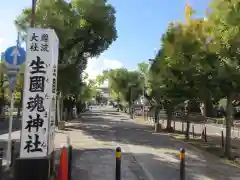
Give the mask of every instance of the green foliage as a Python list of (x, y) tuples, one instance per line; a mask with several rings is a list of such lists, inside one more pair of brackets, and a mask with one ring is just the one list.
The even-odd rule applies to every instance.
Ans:
[(170, 104), (175, 106), (190, 99), (188, 109), (197, 109), (197, 101), (204, 103), (206, 109), (211, 106), (213, 107), (213, 102), (219, 101), (222, 97), (227, 97), (227, 115), (226, 122), (227, 126), (226, 131), (226, 141), (225, 152), (229, 158), (230, 146), (231, 127), (232, 117), (232, 101), (235, 93), (239, 93), (240, 87), (240, 64), (239, 57), (240, 20), (239, 16), (240, 10), (239, 8), (240, 0), (232, 0), (226, 1), (213, 0), (211, 6), (211, 14), (209, 14), (207, 20), (199, 19), (192, 19), (191, 16), (193, 11), (189, 5), (185, 11), (186, 24), (180, 23), (171, 23), (162, 38), (162, 44), (158, 54), (151, 66), (149, 73), (149, 97), (157, 104), (164, 103), (168, 108)]
[(108, 81), (110, 92), (113, 98), (116, 100), (120, 99), (129, 103), (138, 99), (141, 93), (142, 87), (142, 80), (140, 72), (136, 71), (128, 71), (127, 69), (123, 68), (118, 68), (120, 69), (115, 69), (105, 72), (105, 76)]
[(95, 97), (97, 92), (96, 89), (95, 82), (90, 80), (89, 82), (84, 82), (81, 88), (80, 92), (78, 96), (78, 100), (81, 100), (83, 102), (91, 102), (94, 97)]
[(209, 15), (208, 20), (209, 18), (209, 34), (212, 38), (211, 50), (218, 54), (219, 66), (218, 70), (219, 77), (220, 87), (224, 94), (227, 95), (230, 93), (239, 92), (240, 76), (240, 70), (239, 68), (240, 64), (239, 57), (240, 59), (239, 50), (239, 46), (240, 28), (239, 21), (240, 23), (239, 15), (240, 11), (238, 7), (240, 2), (239, 0), (232, 0), (228, 2), (226, 1), (218, 1), (214, 0), (210, 7), (213, 13)]
[(143, 77), (147, 77), (149, 68), (149, 63), (143, 61), (143, 62), (138, 63), (137, 67), (138, 65), (138, 71), (143, 75), (145, 76)]
[(212, 38), (212, 42), (211, 47), (212, 51), (217, 53), (219, 63), (218, 72), (218, 81), (220, 89), (227, 98), (226, 113), (226, 134), (225, 154), (229, 159), (231, 156), (231, 128), (233, 120), (233, 107), (232, 102), (234, 99), (234, 95), (235, 93), (239, 94), (240, 86), (240, 70), (239, 51), (240, 25), (240, 20), (239, 15), (240, 11), (239, 7), (240, 1), (238, 0), (221, 1), (213, 0), (210, 7), (212, 11), (208, 18), (209, 24), (209, 34)]
[[(36, 12), (36, 27), (49, 28), (54, 29), (60, 41), (59, 56), (58, 88), (63, 92), (63, 95), (67, 95), (68, 93), (77, 94), (77, 87), (81, 85), (81, 80), (80, 76), (86, 67), (88, 58), (94, 57), (99, 55), (108, 48), (117, 37), (117, 33), (115, 27), (115, 9), (104, 0), (73, 0), (69, 2), (62, 0), (54, 1), (56, 0), (38, 0)], [(30, 26), (31, 10), (32, 9), (28, 8), (23, 10), (22, 14), (16, 19), (16, 24), (21, 31), (24, 39), (26, 29)]]
[(195, 100), (204, 101), (205, 99), (214, 98), (215, 93), (218, 89), (218, 84), (217, 80), (218, 76), (218, 70), (219, 62), (216, 53), (211, 52), (209, 48), (206, 30), (207, 24), (201, 18), (196, 20), (188, 21), (188, 24), (174, 23), (176, 24), (171, 23), (162, 38), (162, 47), (158, 54), (157, 58), (154, 60), (150, 69), (150, 79), (149, 81), (152, 94), (156, 101), (170, 101), (178, 104), (186, 100)]

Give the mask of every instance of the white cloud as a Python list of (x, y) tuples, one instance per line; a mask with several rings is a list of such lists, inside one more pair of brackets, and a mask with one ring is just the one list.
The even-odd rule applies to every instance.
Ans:
[(110, 69), (114, 69), (123, 67), (122, 63), (121, 62), (117, 60), (113, 60), (98, 58), (92, 58), (88, 60), (88, 64), (86, 70), (86, 71), (88, 74), (89, 75), (89, 79), (95, 79), (97, 75), (101, 74), (104, 70)]
[(102, 62), (104, 62), (104, 67), (105, 67), (109, 69), (114, 69), (118, 68), (123, 67), (122, 63), (116, 60), (110, 60), (106, 59)]

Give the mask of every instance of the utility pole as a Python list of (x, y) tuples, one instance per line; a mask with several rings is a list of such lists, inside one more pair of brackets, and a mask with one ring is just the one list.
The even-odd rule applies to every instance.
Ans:
[(31, 27), (35, 27), (36, 11), (36, 4), (37, 0), (32, 0), (32, 10), (31, 23)]

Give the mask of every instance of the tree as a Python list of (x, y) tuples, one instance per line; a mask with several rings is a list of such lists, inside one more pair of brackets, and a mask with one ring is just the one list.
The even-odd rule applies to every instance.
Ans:
[(124, 68), (120, 68), (118, 69), (114, 69), (110, 70), (105, 73), (105, 76), (108, 81), (110, 91), (111, 95), (115, 95), (115, 98), (120, 99), (123, 101), (127, 102), (129, 107), (129, 112), (132, 119), (133, 117), (133, 107), (134, 103), (139, 97), (142, 91), (142, 83), (141, 74), (137, 71), (130, 71)]
[[(87, 104), (91, 104), (93, 101), (94, 97), (96, 97), (96, 93), (97, 93), (95, 84), (97, 84), (93, 81), (91, 80), (83, 79), (85, 80), (79, 88), (80, 88), (79, 93), (76, 98), (76, 104), (77, 110), (78, 112), (82, 112), (86, 107)], [(85, 77), (86, 78), (88, 75), (85, 76)]]
[(24, 65), (21, 65), (20, 68), (19, 73), (17, 75), (17, 80), (15, 90), (15, 107), (19, 108), (18, 109), (17, 114), (17, 119), (19, 119), (21, 115), (21, 109), (23, 101), (23, 96), (24, 80), (24, 69), (25, 71)]
[[(65, 95), (73, 90), (79, 83), (81, 74), (86, 67), (88, 58), (100, 55), (105, 50), (106, 50), (117, 37), (115, 26), (115, 9), (104, 0), (73, 0), (69, 2), (62, 0), (57, 1), (53, 0), (43, 1), (45, 0), (39, 0), (36, 9), (36, 27), (49, 28), (54, 29), (60, 41), (59, 56), (58, 89)], [(23, 9), (23, 13), (16, 19), (16, 25), (21, 29), (23, 34), (30, 25), (31, 8)], [(73, 82), (69, 85), (70, 78)]]
[(240, 75), (240, 69), (239, 71), (240, 64), (239, 57), (239, 52), (240, 22), (239, 17), (240, 9), (238, 8), (239, 0), (221, 1), (213, 0), (210, 7), (212, 13), (208, 15), (208, 20), (210, 29), (209, 31), (209, 35), (212, 39), (211, 50), (217, 53), (219, 62), (218, 73), (219, 86), (224, 95), (227, 97), (226, 118), (226, 133), (225, 156), (231, 159), (231, 127), (233, 119), (233, 108), (232, 104), (233, 98), (235, 93), (239, 93)]
[(92, 100), (96, 95), (96, 89), (95, 82), (91, 80), (89, 82), (85, 82), (83, 86), (79, 95), (79, 99), (81, 99), (81, 101), (86, 102), (91, 102)]
[[(154, 98), (158, 100), (157, 104), (162, 103), (167, 111), (168, 118), (167, 129), (171, 129), (171, 119), (172, 113), (175, 107), (186, 100), (189, 100), (188, 107), (188, 113), (195, 112), (200, 112), (199, 102), (203, 102), (207, 106), (212, 106), (213, 95), (219, 82), (216, 80), (218, 64), (216, 53), (209, 51), (207, 42), (208, 38), (206, 28), (208, 24), (202, 19), (191, 20), (191, 16), (194, 11), (191, 9), (189, 10), (190, 6), (187, 6), (186, 11), (186, 23), (171, 23), (162, 38), (162, 47), (157, 57), (152, 65), (151, 72), (153, 77), (151, 81), (151, 86)], [(189, 134), (189, 118), (186, 135), (188, 138)], [(212, 110), (211, 108), (205, 108)]]
[(148, 74), (149, 68), (149, 63), (147, 63), (143, 61), (144, 62), (141, 62), (137, 64), (138, 70), (146, 79)]
[(152, 63), (149, 73), (149, 95), (153, 105), (155, 108), (155, 122), (158, 123), (158, 117), (160, 109), (160, 108), (164, 107), (166, 109), (167, 117), (167, 125), (166, 130), (168, 131), (172, 131), (171, 123), (174, 106), (184, 101), (184, 92), (180, 81), (175, 81), (174, 76), (171, 74), (170, 69), (167, 65), (168, 59), (165, 57), (163, 49), (161, 49), (158, 54), (157, 56)]
[[(38, 0), (36, 11), (36, 27), (46, 28), (50, 28), (54, 29), (59, 39), (59, 54), (58, 77), (58, 91), (61, 91), (63, 105), (69, 112), (77, 98), (81, 88), (85, 87), (82, 81), (82, 74), (87, 65), (87, 59), (97, 56), (107, 49), (117, 37), (117, 32), (115, 26), (115, 8), (109, 4), (104, 0), (73, 0), (69, 1), (61, 0)], [(31, 12), (31, 8), (26, 8), (16, 19), (15, 23), (21, 34), (24, 41), (27, 28), (30, 27)], [(75, 98), (74, 102), (70, 97), (70, 96)]]
[(148, 79), (149, 65), (150, 67), (149, 63), (147, 63), (143, 61), (143, 62), (138, 63), (137, 66), (138, 66), (138, 70), (142, 76), (142, 92), (143, 98), (142, 96), (143, 100), (145, 99), (147, 84), (148, 86)]
[(100, 86), (107, 80), (107, 76), (109, 71), (108, 70), (104, 70), (103, 72), (96, 77), (96, 82), (98, 86)]

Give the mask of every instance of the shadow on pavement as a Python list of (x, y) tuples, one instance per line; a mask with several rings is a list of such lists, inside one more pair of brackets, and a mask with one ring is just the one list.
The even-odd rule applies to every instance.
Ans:
[[(177, 164), (170, 161), (177, 161), (178, 157), (178, 152), (180, 148), (185, 148), (187, 152), (186, 156), (189, 169), (189, 175), (191, 176), (204, 178), (221, 179), (227, 180), (234, 179), (238, 179), (240, 175), (240, 169), (236, 167), (225, 165), (224, 166), (220, 159), (209, 154), (198, 152), (191, 146), (187, 144), (171, 139), (168, 135), (159, 133), (154, 133), (153, 129), (149, 126), (136, 124), (131, 121), (111, 120), (114, 118), (109, 117), (105, 117), (95, 116), (95, 114), (90, 114), (87, 116), (84, 115), (81, 121), (71, 126), (66, 127), (70, 130), (73, 129), (77, 129), (82, 131), (87, 135), (91, 136), (95, 139), (102, 141), (108, 142), (112, 141), (112, 137), (110, 136), (110, 132), (115, 134), (117, 142), (130, 145), (137, 152), (133, 154), (137, 159), (141, 159), (141, 162), (150, 161), (152, 165), (156, 160), (156, 167), (158, 167), (157, 174), (160, 169), (166, 167), (163, 172), (167, 173), (168, 169), (172, 172), (171, 168), (178, 170)], [(231, 173), (232, 177), (222, 175), (227, 168), (231, 167), (231, 171), (228, 172), (234, 171)], [(151, 154), (143, 154), (136, 149), (140, 148), (138, 147), (145, 148), (144, 152), (151, 151)], [(155, 152), (152, 151), (151, 148), (155, 148)], [(219, 166), (215, 167), (217, 163)], [(154, 156), (156, 153), (156, 157)], [(172, 166), (168, 167), (165, 166)]]
[[(80, 177), (85, 180), (110, 180), (115, 179), (115, 150), (106, 148), (106, 149), (103, 148), (99, 149), (91, 149), (79, 150), (73, 149), (73, 166), (72, 173), (73, 179), (77, 179)], [(156, 169), (156, 171), (162, 171), (162, 176), (158, 178), (165, 180), (167, 179), (170, 180), (178, 179), (179, 175), (179, 167), (178, 162), (167, 163), (163, 160), (158, 159), (154, 156), (150, 154), (139, 154), (136, 156), (134, 156), (130, 153), (122, 153), (121, 163), (122, 163), (121, 167), (122, 171), (122, 179), (129, 180), (149, 180), (144, 169), (142, 168), (137, 159), (139, 157), (148, 159), (158, 165), (160, 169)]]
[[(87, 149), (81, 150), (73, 149), (73, 161), (72, 176), (73, 180), (80, 178), (86, 180), (110, 180), (115, 179), (115, 149), (101, 148), (99, 149)], [(127, 153), (123, 152), (122, 155), (122, 163), (121, 167), (122, 171), (122, 179), (129, 180), (151, 180), (146, 170), (138, 160), (141, 159), (147, 159), (152, 162), (150, 163), (155, 166), (155, 170), (151, 172), (152, 176), (156, 177), (160, 180), (174, 180), (179, 179), (180, 171), (179, 172), (180, 165), (175, 154), (167, 154), (172, 157), (172, 161), (167, 160), (163, 158), (161, 160), (159, 157), (152, 154), (142, 153), (137, 154)], [(230, 177), (225, 177), (222, 168), (218, 174), (214, 174), (214, 177), (209, 176), (205, 176), (198, 170), (200, 166), (194, 166), (189, 170), (186, 165), (187, 179), (190, 180), (195, 180), (199, 179), (212, 178), (212, 180), (230, 180), (237, 177), (234, 176)], [(156, 175), (161, 175), (159, 176), (153, 176)]]

